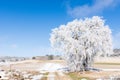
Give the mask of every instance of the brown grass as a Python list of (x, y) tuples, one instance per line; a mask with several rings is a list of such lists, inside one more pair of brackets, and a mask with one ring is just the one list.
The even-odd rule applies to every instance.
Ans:
[(47, 72), (43, 74), (44, 76), (40, 79), (43, 80), (47, 80), (48, 78), (48, 76), (49, 72)]
[(111, 76), (115, 76), (115, 75), (119, 77), (120, 76), (120, 72), (115, 71), (117, 72), (113, 71), (108, 71), (110, 72), (104, 71), (97, 72), (93, 71), (95, 72), (91, 71), (88, 71), (84, 72), (81, 73), (79, 72), (70, 73), (66, 74), (68, 75), (74, 80), (80, 80), (84, 78), (88, 80), (95, 80), (99, 78), (102, 78), (107, 79)]

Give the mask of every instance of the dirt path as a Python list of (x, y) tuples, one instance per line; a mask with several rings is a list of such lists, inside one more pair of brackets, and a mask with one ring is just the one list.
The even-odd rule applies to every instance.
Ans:
[(72, 80), (69, 76), (62, 72), (56, 72), (56, 77), (57, 79), (55, 80), (62, 80), (60, 79), (65, 80)]
[(47, 80), (55, 80), (55, 76), (57, 76), (52, 72), (50, 72), (48, 76)]
[(71, 80), (68, 76), (64, 74), (64, 72), (57, 70), (64, 67), (62, 64), (54, 63), (47, 63), (45, 64), (44, 64), (42, 68), (39, 69), (41, 73), (42, 70), (43, 74), (45, 72), (49, 72), (48, 77), (47, 75), (47, 80), (62, 80), (60, 79), (65, 80)]

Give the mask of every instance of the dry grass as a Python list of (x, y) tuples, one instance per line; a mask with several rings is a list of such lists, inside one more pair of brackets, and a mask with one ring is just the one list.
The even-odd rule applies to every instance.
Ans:
[(120, 65), (120, 63), (102, 63), (104, 62), (100, 63), (101, 62), (97, 63), (93, 63), (96, 65)]
[(94, 59), (95, 63), (120, 63), (120, 57), (97, 57)]
[(73, 80), (79, 80), (83, 79), (90, 80), (95, 80), (99, 78), (102, 78), (107, 79), (111, 76), (115, 76), (115, 74), (118, 78), (120, 76), (120, 72), (111, 72), (113, 71), (109, 72), (103, 71), (98, 72), (94, 72), (86, 71), (88, 72), (78, 73), (77, 72), (71, 73), (66, 74), (69, 75), (72, 79)]
[(43, 80), (47, 80), (48, 78), (48, 76), (49, 72), (47, 72), (43, 74), (44, 76), (40, 79)]
[(69, 73), (66, 75), (70, 76), (72, 80), (81, 80), (82, 79), (91, 80), (93, 80), (88, 77), (83, 76), (78, 74), (80, 73)]
[(93, 66), (94, 68), (98, 68), (109, 69), (120, 69), (120, 63), (106, 63), (100, 62), (102, 63), (98, 62), (100, 63), (94, 63)]
[(64, 74), (66, 75), (62, 76), (58, 74), (60, 72), (55, 72), (56, 77), (55, 80), (62, 80), (60, 79), (65, 80), (75, 80), (73, 79), (68, 75)]
[(37, 75), (39, 75), (41, 73), (37, 71), (27, 71), (28, 74)]

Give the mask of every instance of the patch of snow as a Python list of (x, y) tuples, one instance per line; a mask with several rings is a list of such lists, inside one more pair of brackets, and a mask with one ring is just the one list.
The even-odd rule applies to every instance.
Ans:
[(0, 80), (3, 79), (4, 80), (9, 78), (7, 77), (6, 76), (5, 71), (0, 71), (0, 76), (1, 76)]
[(102, 69), (100, 70), (107, 71), (120, 71), (120, 69)]
[(59, 69), (65, 67), (63, 65), (56, 63), (46, 63), (43, 67), (38, 70), (43, 71), (54, 72), (57, 71)]
[(64, 76), (66, 75), (62, 72), (58, 72), (58, 75), (63, 76)]
[(51, 73), (48, 75), (48, 80), (55, 80), (55, 74)]

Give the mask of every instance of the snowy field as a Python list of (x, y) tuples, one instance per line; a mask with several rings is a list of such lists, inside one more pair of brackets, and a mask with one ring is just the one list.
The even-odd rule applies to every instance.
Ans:
[(23, 80), (21, 79), (28, 80), (57, 80), (58, 76), (60, 77), (64, 77), (65, 76), (62, 70), (65, 66), (63, 62), (64, 61), (43, 61), (33, 60), (30, 60), (26, 61), (17, 62), (7, 63), (0, 63), (0, 75), (2, 80), (15, 80), (13, 79), (19, 80), (17, 79)]
[[(23, 80), (21, 79), (26, 80), (62, 80), (60, 79), (65, 80), (72, 80), (72, 78), (68, 75), (67, 74), (65, 71), (66, 71), (66, 65), (65, 61), (61, 60), (46, 61), (32, 60), (25, 60), (27, 61), (14, 62), (4, 63), (0, 63), (0, 74), (1, 78), (0, 80), (16, 80), (14, 79), (19, 80), (17, 79)], [(108, 64), (108, 61), (103, 59), (97, 60), (95, 60), (95, 64), (93, 66), (97, 68), (101, 69), (104, 71), (96, 72), (97, 71), (93, 72), (88, 72), (90, 73), (85, 72), (80, 75), (81, 76), (85, 76), (89, 77), (98, 78), (105, 76), (116, 76), (114, 75), (120, 76), (120, 63), (119, 65), (120, 58), (116, 58), (117, 63), (114, 62), (114, 65), (113, 63), (114, 57), (113, 60), (109, 58), (109, 63), (110, 63), (112, 64)], [(103, 62), (104, 60), (104, 64)], [(94, 75), (96, 76), (93, 76)]]
[(120, 63), (120, 57), (96, 57), (95, 60), (95, 62), (98, 62), (103, 63), (101, 62), (106, 63)]

